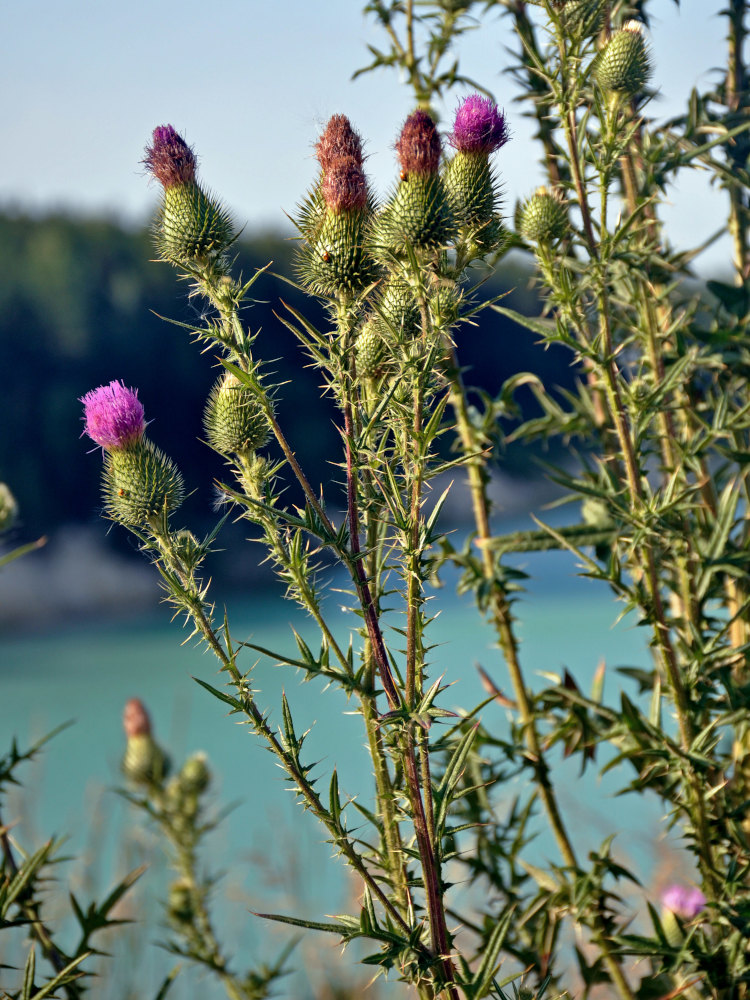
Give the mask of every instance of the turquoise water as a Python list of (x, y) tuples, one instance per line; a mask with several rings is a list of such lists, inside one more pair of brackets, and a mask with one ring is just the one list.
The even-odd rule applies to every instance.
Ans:
[[(156, 736), (177, 760), (197, 748), (206, 751), (217, 776), (215, 801), (238, 803), (216, 836), (213, 869), (225, 871), (221, 924), (248, 961), (254, 952), (268, 958), (268, 931), (247, 909), (302, 910), (315, 920), (344, 906), (349, 886), (316, 825), (297, 805), (273, 759), (252, 734), (191, 679), (191, 674), (221, 687), (214, 661), (191, 641), (162, 606), (152, 616), (124, 625), (73, 626), (54, 634), (0, 640), (0, 733), (3, 749), (14, 734), (23, 746), (66, 720), (76, 721), (50, 743), (39, 762), (21, 771), (31, 790), (30, 800), (12, 799), (20, 835), (36, 838), (55, 832), (71, 834), (66, 853), (99, 857), (92, 876), (75, 875), (82, 888), (101, 892), (109, 875), (146, 859), (163, 881), (163, 861), (146, 832), (122, 834), (134, 817), (111, 789), (120, 783), (119, 760), (124, 745), (119, 718), (126, 698), (139, 696), (151, 710)], [(612, 627), (619, 610), (606, 589), (571, 575), (573, 567), (568, 557), (547, 554), (528, 558), (531, 593), (516, 606), (525, 668), (534, 685), (545, 683), (539, 674), (568, 668), (586, 691), (602, 658), (609, 670), (619, 665), (649, 665), (644, 635), (628, 621)], [(277, 723), (282, 689), (288, 694), (298, 732), (308, 729), (307, 759), (318, 761), (323, 790), (334, 765), (338, 769), (342, 791), (354, 794), (370, 781), (360, 722), (343, 695), (315, 681), (304, 685), (298, 673), (263, 660), (254, 669), (254, 685)], [(649, 873), (660, 814), (659, 804), (611, 797), (624, 774), (580, 779), (576, 764), (567, 761), (559, 770), (561, 798), (582, 852), (595, 847), (611, 832), (617, 832), (622, 857)], [(454, 682), (441, 701), (445, 708), (471, 707), (484, 697), (475, 667), (480, 663), (506, 692), (509, 687), (491, 629), (479, 621), (470, 602), (457, 600), (447, 588), (437, 592), (431, 610), (440, 613), (431, 628), (433, 674)], [(314, 643), (314, 630), (287, 605), (266, 593), (250, 593), (229, 605), (233, 636), (271, 648), (294, 651), (290, 622)], [(340, 596), (332, 593), (328, 603), (338, 640), (346, 646), (348, 628), (358, 626), (356, 616), (336, 606)], [(171, 960), (150, 948), (140, 971), (153, 977)], [(534, 849), (540, 858), (557, 860), (553, 844), (542, 827)], [(489, 726), (507, 726), (505, 710), (494, 704), (483, 711)], [(607, 687), (614, 694), (621, 682), (610, 672)], [(156, 910), (149, 919), (158, 928), (161, 917)]]

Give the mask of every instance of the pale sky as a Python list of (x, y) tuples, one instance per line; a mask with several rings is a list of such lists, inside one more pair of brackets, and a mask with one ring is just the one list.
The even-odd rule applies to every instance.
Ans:
[[(4, 52), (0, 66), (2, 146), (0, 206), (103, 214), (133, 223), (147, 220), (157, 200), (157, 191), (144, 177), (139, 162), (153, 126), (170, 122), (193, 144), (199, 156), (201, 180), (225, 201), (249, 233), (260, 228), (286, 229), (285, 211), (292, 212), (316, 174), (311, 148), (326, 119), (335, 112), (347, 113), (365, 139), (369, 171), (377, 191), (385, 193), (395, 176), (393, 144), (401, 123), (412, 108), (411, 93), (389, 69), (351, 81), (352, 73), (369, 60), (366, 44), (384, 44), (380, 30), (361, 13), (364, 0), (123, 0), (2, 0), (0, 18)], [(721, 0), (683, 0), (679, 10), (672, 0), (656, 0), (651, 40), (661, 95), (650, 107), (655, 117), (677, 114), (691, 87), (709, 83), (711, 69), (724, 63), (723, 20), (716, 16)], [(505, 183), (506, 213), (542, 179), (537, 153), (505, 69), (511, 60), (506, 47), (512, 43), (507, 22), (494, 15), (461, 44), (462, 70), (492, 91), (508, 117), (514, 139), (499, 153), (498, 164)], [(674, 239), (698, 241), (726, 219), (724, 194), (711, 192), (699, 176), (682, 183), (669, 214)], [(706, 267), (719, 266), (729, 253), (725, 245), (706, 257)], [(460, 93), (454, 93), (443, 110), (447, 127)]]

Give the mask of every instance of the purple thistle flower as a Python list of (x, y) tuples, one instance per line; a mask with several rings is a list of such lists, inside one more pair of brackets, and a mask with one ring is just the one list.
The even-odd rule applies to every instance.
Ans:
[(441, 151), (441, 142), (435, 124), (429, 114), (422, 109), (418, 109), (407, 118), (395, 146), (403, 177), (413, 174), (420, 175), (435, 174), (438, 169)]
[(679, 884), (673, 884), (664, 891), (661, 897), (662, 905), (668, 910), (685, 920), (692, 920), (703, 910), (706, 904), (706, 898), (700, 889)]
[(165, 188), (194, 182), (197, 160), (192, 149), (171, 125), (162, 125), (153, 130), (152, 145), (145, 150), (146, 155), (143, 162), (147, 169)]
[(85, 433), (98, 445), (106, 449), (127, 449), (140, 440), (145, 430), (144, 408), (138, 399), (137, 390), (126, 388), (121, 381), (113, 381), (107, 386), (101, 386), (89, 392), (79, 400), (84, 404)]
[(353, 157), (343, 157), (332, 162), (323, 179), (321, 189), (324, 200), (328, 208), (335, 212), (348, 211), (365, 208), (367, 200), (367, 188), (365, 176), (361, 167)]
[(464, 99), (458, 106), (454, 121), (454, 130), (449, 139), (452, 146), (462, 153), (482, 153), (489, 154), (499, 148), (507, 142), (509, 137), (507, 125), (504, 114), (494, 103), (492, 99), (478, 94), (472, 94)]

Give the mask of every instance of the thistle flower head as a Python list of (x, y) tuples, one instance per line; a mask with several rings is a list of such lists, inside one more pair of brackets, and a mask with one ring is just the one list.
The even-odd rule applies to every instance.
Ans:
[(364, 208), (367, 201), (367, 190), (366, 179), (360, 163), (353, 157), (348, 156), (339, 158), (332, 162), (329, 168), (324, 175), (321, 187), (322, 196), (328, 208), (335, 212), (347, 211)]
[(700, 889), (677, 883), (668, 887), (661, 896), (662, 905), (669, 911), (686, 920), (692, 920), (703, 910), (706, 904), (706, 898)]
[(361, 139), (352, 127), (348, 117), (342, 114), (335, 114), (329, 120), (316, 145), (316, 156), (325, 175), (334, 163), (347, 157), (353, 160), (360, 167), (363, 161)]
[(144, 408), (138, 399), (137, 390), (126, 388), (121, 381), (113, 381), (108, 385), (99, 387), (90, 391), (79, 400), (84, 404), (85, 433), (98, 445), (106, 449), (126, 449), (137, 443), (142, 437), (145, 430)]
[(449, 138), (450, 144), (460, 152), (473, 153), (479, 152), (489, 154), (498, 149), (508, 141), (509, 136), (504, 114), (491, 99), (476, 93), (465, 98), (458, 106), (454, 121), (454, 129)]
[(170, 124), (155, 127), (152, 137), (152, 145), (146, 148), (143, 162), (147, 170), (166, 188), (195, 182), (196, 158), (192, 149)]
[(151, 724), (149, 715), (141, 700), (137, 698), (131, 698), (126, 702), (123, 714), (123, 726), (127, 739), (137, 736), (151, 736)]
[(441, 151), (441, 142), (436, 126), (429, 114), (422, 109), (418, 109), (407, 118), (395, 146), (403, 176), (412, 174), (423, 175), (437, 174)]

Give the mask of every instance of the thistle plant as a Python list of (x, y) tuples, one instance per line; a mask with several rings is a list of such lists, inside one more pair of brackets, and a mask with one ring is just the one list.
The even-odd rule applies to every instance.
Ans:
[[(749, 579), (747, 560), (748, 351), (747, 102), (742, 4), (729, 3), (730, 71), (715, 91), (693, 94), (685, 114), (663, 124), (648, 118), (652, 65), (646, 37), (648, 1), (560, 0), (450, 2), (367, 4), (390, 41), (373, 63), (403, 68), (418, 104), (397, 133), (394, 188), (380, 201), (367, 181), (360, 137), (344, 114), (333, 115), (315, 146), (320, 172), (297, 210), (296, 283), (325, 304), (329, 321), (321, 330), (295, 309), (283, 316), (316, 366), (338, 413), (344, 498), (334, 482), (314, 491), (305, 473), (302, 443), (288, 443), (273, 402), (282, 391), (255, 352), (244, 312), (254, 281), (233, 277), (229, 253), (235, 233), (220, 205), (197, 185), (194, 153), (170, 125), (157, 127), (144, 162), (165, 189), (156, 227), (158, 252), (187, 278), (209, 317), (190, 331), (222, 368), (203, 415), (207, 442), (227, 463), (221, 493), (234, 514), (252, 525), (289, 597), (320, 631), (314, 648), (296, 632), (294, 654), (237, 640), (227, 616), (217, 612), (201, 568), (222, 524), (203, 541), (173, 523), (183, 488), (178, 472), (148, 441), (136, 394), (116, 382), (85, 397), (88, 433), (104, 450), (105, 513), (134, 532), (160, 571), (168, 599), (217, 658), (225, 687), (199, 682), (245, 722), (276, 757), (293, 788), (360, 882), (359, 910), (325, 920), (266, 913), (267, 918), (371, 944), (364, 961), (426, 998), (587, 995), (599, 985), (606, 996), (744, 998), (750, 978), (747, 839)], [(640, 689), (607, 701), (600, 674), (589, 696), (571, 673), (540, 692), (530, 686), (516, 632), (516, 602), (522, 577), (507, 556), (556, 547), (574, 553), (584, 573), (612, 591), (650, 637), (653, 663), (630, 674)], [(635, 924), (617, 883), (639, 880), (615, 855), (611, 837), (585, 858), (561, 803), (555, 767), (560, 748), (586, 771), (600, 762), (619, 776), (621, 794), (657, 797), (695, 862), (695, 887), (674, 887)], [(504, 218), (497, 162), (511, 132), (494, 99), (478, 91), (461, 100), (444, 140), (431, 106), (460, 75), (441, 73), (441, 61), (469, 20), (497, 7), (514, 26), (519, 55), (511, 71), (537, 123), (547, 181), (517, 206), (514, 232)], [(325, 792), (285, 698), (277, 708), (261, 703), (251, 672), (257, 654), (343, 689), (359, 714), (374, 773), (372, 789), (342, 790), (334, 767)], [(553, 473), (581, 514), (567, 525), (499, 535), (489, 499), (490, 468), (505, 435), (520, 442), (574, 440), (578, 458)], [(461, 361), (461, 327), (484, 309), (498, 310), (548, 344), (564, 344), (579, 375), (576, 389), (561, 396), (531, 373), (518, 373), (493, 398), (466, 388)], [(501, 656), (483, 676), (489, 695), (482, 704), (455, 711), (431, 637), (430, 587), (450, 563), (496, 633)], [(696, 292), (689, 267), (701, 248), (672, 248), (660, 217), (660, 203), (679, 172), (701, 165), (727, 190), (737, 277)], [(542, 316), (528, 318), (482, 296), (481, 276), (511, 248), (523, 248), (533, 261), (544, 306)], [(466, 480), (475, 529), (463, 547), (449, 538), (435, 481), (448, 472)], [(333, 571), (342, 571), (358, 620), (350, 630), (333, 624), (324, 599)], [(543, 869), (528, 847), (538, 821), (550, 828), (558, 856)], [(530, 385), (540, 411), (531, 418), (515, 400), (518, 387)], [(513, 712), (509, 734), (492, 728), (496, 702)], [(131, 747), (138, 774), (154, 785), (156, 758), (144, 765)], [(523, 789), (508, 810), (499, 807), (511, 779)], [(481, 890), (479, 912), (458, 880)], [(302, 498), (293, 506), (283, 496), (291, 483)], [(503, 695), (498, 678), (506, 670), (513, 697)], [(192, 912), (185, 892), (174, 912)]]

